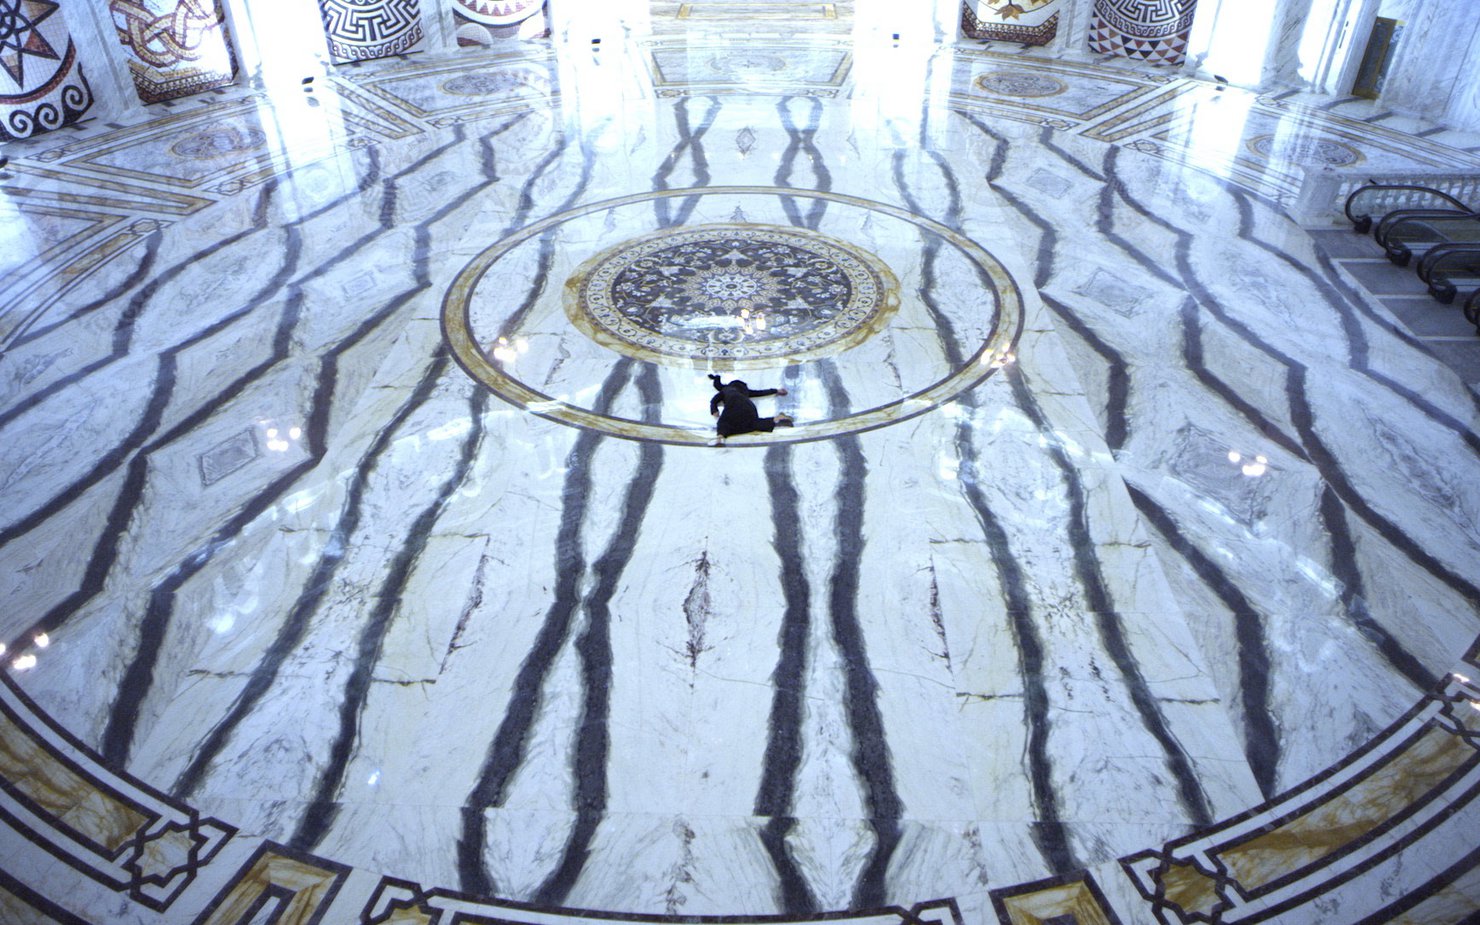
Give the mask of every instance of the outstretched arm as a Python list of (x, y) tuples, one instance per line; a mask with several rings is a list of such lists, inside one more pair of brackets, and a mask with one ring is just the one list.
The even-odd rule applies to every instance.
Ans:
[(779, 389), (773, 389), (753, 390), (747, 389), (748, 397), (765, 397), (773, 395), (784, 395), (788, 394), (786, 389), (783, 388)]

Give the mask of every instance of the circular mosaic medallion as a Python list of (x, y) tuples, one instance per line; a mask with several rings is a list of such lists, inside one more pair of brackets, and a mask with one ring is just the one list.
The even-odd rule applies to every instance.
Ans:
[(735, 369), (774, 365), (776, 359), (803, 360), (839, 352), (861, 342), (884, 325), (897, 305), (897, 281), (882, 261), (862, 250), (807, 229), (745, 224), (715, 224), (677, 231), (663, 231), (628, 241), (589, 260), (566, 282), (565, 309), (572, 322), (597, 342), (627, 356), (672, 365)]
[(1358, 149), (1344, 143), (1330, 139), (1309, 137), (1283, 140), (1277, 143), (1275, 136), (1266, 134), (1253, 137), (1247, 143), (1247, 149), (1252, 153), (1264, 158), (1276, 157), (1299, 163), (1318, 164), (1340, 167), (1355, 166), (1366, 159)]
[[(894, 205), (828, 192), (737, 185), (653, 191), (590, 203), (531, 223), (484, 249), (456, 274), (442, 301), (442, 332), (455, 360), (469, 375), (508, 402), (553, 421), (622, 438), (701, 446), (713, 435), (706, 408), (712, 391), (702, 372), (747, 369), (779, 374), (788, 366), (827, 356), (838, 375), (867, 385), (870, 403), (756, 438), (754, 446), (814, 440), (883, 427), (933, 411), (1011, 362), (1023, 324), (1022, 295), (1010, 274), (989, 252), (957, 230)], [(970, 298), (930, 306), (900, 303), (900, 284), (883, 260), (860, 246), (806, 229), (762, 222), (707, 223), (644, 233), (588, 258), (571, 272), (558, 296), (529, 275), (549, 264), (542, 248), (560, 240), (591, 241), (616, 225), (616, 214), (647, 214), (678, 198), (720, 201), (716, 211), (768, 212), (778, 218), (799, 200), (849, 217), (838, 228), (873, 223), (873, 237), (909, 260), (923, 241), (933, 241), (952, 279), (970, 280)], [(674, 369), (673, 382), (693, 381), (701, 417), (691, 415), (689, 397), (645, 407), (643, 420), (620, 416), (589, 386), (600, 377), (620, 376), (635, 361)], [(937, 359), (880, 390), (879, 365), (901, 343), (917, 348), (936, 342)], [(902, 342), (873, 343), (898, 324)], [(662, 423), (670, 411), (678, 423)], [(730, 445), (751, 445), (741, 436)]]
[(983, 75), (976, 80), (977, 87), (989, 93), (996, 95), (1021, 98), (1040, 98), (1058, 95), (1067, 91), (1068, 85), (1062, 81), (1047, 75), (1025, 72), (995, 72)]
[(755, 52), (737, 52), (712, 58), (710, 65), (716, 71), (723, 73), (779, 73), (787, 69), (788, 65), (785, 59), (777, 55)]
[(477, 97), (511, 92), (529, 86), (529, 82), (526, 76), (516, 71), (503, 71), (495, 73), (483, 73), (477, 72), (461, 74), (441, 83), (441, 90), (455, 95)]
[(203, 130), (187, 136), (174, 143), (169, 150), (178, 157), (193, 159), (205, 159), (223, 157), (258, 148), (266, 144), (266, 134), (257, 129), (226, 125)]

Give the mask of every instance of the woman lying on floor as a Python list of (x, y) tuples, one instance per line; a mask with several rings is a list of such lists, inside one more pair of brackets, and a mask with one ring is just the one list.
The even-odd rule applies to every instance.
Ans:
[(776, 426), (790, 427), (794, 424), (792, 418), (784, 413), (778, 413), (773, 417), (761, 418), (752, 398), (788, 394), (786, 388), (774, 389), (751, 390), (745, 382), (737, 379), (724, 384), (718, 374), (709, 374), (717, 393), (711, 400), (711, 415), (717, 417), (716, 427), (717, 437), (711, 442), (711, 446), (723, 446), (727, 436), (756, 432), (772, 432)]

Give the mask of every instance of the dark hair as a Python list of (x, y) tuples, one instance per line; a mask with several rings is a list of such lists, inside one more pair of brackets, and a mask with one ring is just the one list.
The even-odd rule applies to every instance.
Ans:
[(709, 374), (709, 378), (712, 380), (714, 388), (718, 391), (723, 389), (721, 378), (718, 374)]

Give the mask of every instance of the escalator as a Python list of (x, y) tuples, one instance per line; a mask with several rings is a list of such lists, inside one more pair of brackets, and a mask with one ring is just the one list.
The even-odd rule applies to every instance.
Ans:
[[(1441, 191), (1419, 186), (1370, 183), (1355, 190), (1347, 199), (1345, 210), (1357, 233), (1370, 232), (1396, 266), (1412, 266), (1432, 297), (1446, 305), (1464, 295), (1465, 317), (1480, 330), (1480, 211)], [(1382, 211), (1381, 217), (1374, 220), (1373, 211)]]

